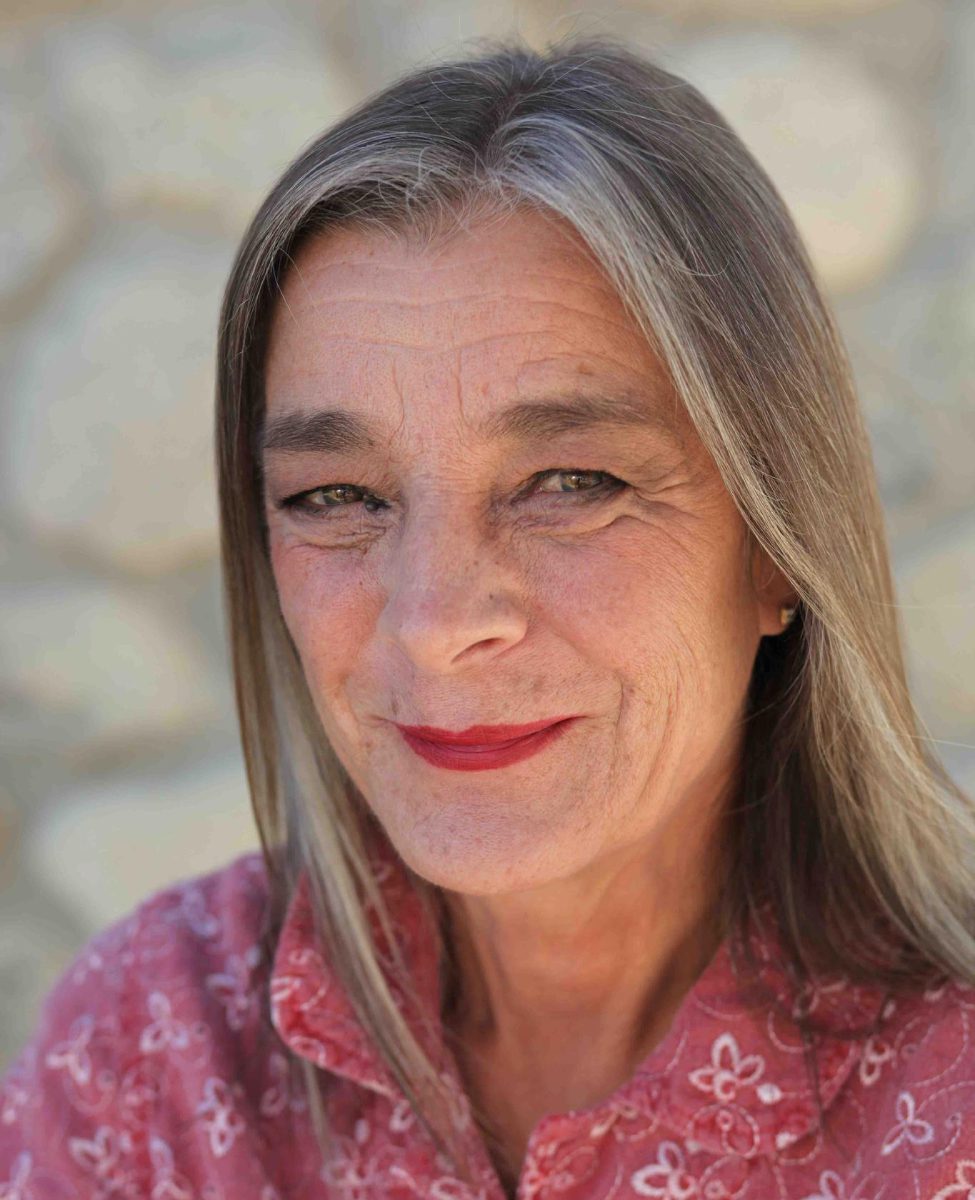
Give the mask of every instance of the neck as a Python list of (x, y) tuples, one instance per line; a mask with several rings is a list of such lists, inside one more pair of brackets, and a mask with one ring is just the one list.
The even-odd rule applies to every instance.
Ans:
[(684, 843), (670, 862), (644, 845), (630, 846), (609, 859), (593, 863), (576, 875), (528, 892), (487, 896), (445, 894), (454, 973), (444, 1022), (458, 1044), (468, 1080), (489, 1089), (489, 1075), (522, 1095), (530, 1124), (530, 1113), (590, 1106), (624, 1082), (664, 1036), (683, 997), (715, 953), (724, 935), (717, 900), (720, 861), (702, 841), (696, 847)]

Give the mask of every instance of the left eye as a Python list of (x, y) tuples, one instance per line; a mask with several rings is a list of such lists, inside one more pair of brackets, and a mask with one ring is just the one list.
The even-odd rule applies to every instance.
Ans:
[(556, 489), (556, 494), (577, 493), (588, 498), (594, 495), (600, 496), (617, 491), (626, 486), (624, 482), (604, 471), (573, 469), (552, 469), (540, 473), (534, 478), (540, 483), (552, 478), (563, 477), (571, 485), (567, 488)]

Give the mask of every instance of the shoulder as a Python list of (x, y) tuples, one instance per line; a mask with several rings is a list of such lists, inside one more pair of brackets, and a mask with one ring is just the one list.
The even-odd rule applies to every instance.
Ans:
[(108, 1158), (123, 1164), (128, 1149), (135, 1159), (135, 1143), (166, 1074), (181, 1070), (180, 1058), (205, 1069), (258, 1019), (252, 976), (260, 967), (258, 941), (266, 908), (267, 878), (261, 853), (252, 851), (207, 874), (182, 880), (150, 895), (131, 912), (93, 936), (79, 951), (45, 998), (32, 1037), (14, 1060), (0, 1084), (0, 1183), (41, 1174), (46, 1195), (72, 1194), (76, 1172), (90, 1171)]
[(969, 1195), (975, 1187), (975, 988), (958, 981), (948, 981), (914, 996), (890, 1000), (881, 1029), (864, 1042), (858, 1065), (857, 1104), (866, 1119), (870, 1132), (863, 1142), (865, 1167), (883, 1179), (898, 1175), (905, 1185), (911, 1179), (914, 1195), (941, 1200)]

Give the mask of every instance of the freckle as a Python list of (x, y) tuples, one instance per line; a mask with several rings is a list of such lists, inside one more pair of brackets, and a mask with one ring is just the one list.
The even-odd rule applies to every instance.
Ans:
[(592, 367), (584, 363), (580, 363), (577, 368), (577, 373), (581, 375), (591, 376), (594, 372)]

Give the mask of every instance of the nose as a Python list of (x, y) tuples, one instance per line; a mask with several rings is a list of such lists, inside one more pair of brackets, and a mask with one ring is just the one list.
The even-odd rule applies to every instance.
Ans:
[(423, 672), (444, 674), (484, 664), (522, 640), (529, 622), (519, 595), (517, 573), (496, 542), (476, 528), (477, 522), (456, 512), (449, 516), (429, 513), (403, 534), (396, 552), (388, 561), (384, 580), (386, 601), (376, 624), (380, 634), (397, 645)]

